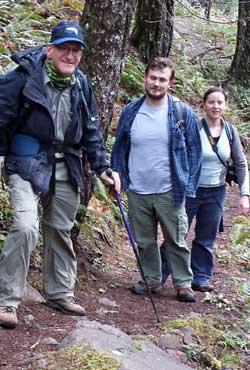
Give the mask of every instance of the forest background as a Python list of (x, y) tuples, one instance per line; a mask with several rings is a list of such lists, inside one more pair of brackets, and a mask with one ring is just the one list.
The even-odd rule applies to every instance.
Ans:
[[(246, 0), (191, 0), (150, 0), (82, 1), (78, 0), (50, 1), (11, 1), (0, 0), (0, 73), (2, 74), (15, 66), (9, 58), (12, 52), (48, 42), (50, 30), (59, 20), (66, 19), (81, 23), (85, 29), (85, 36), (88, 46), (81, 65), (82, 69), (90, 78), (96, 94), (100, 111), (101, 125), (109, 155), (114, 139), (114, 134), (118, 118), (122, 108), (126, 103), (143, 93), (143, 75), (145, 64), (153, 55), (167, 55), (175, 62), (177, 71), (172, 93), (192, 106), (199, 115), (202, 111), (202, 95), (210, 85), (222, 85), (228, 91), (230, 103), (227, 112), (227, 119), (238, 127), (247, 154), (249, 150), (248, 140), (250, 125), (250, 48), (248, 38), (250, 27), (250, 2)], [(250, 288), (249, 277), (250, 265), (249, 220), (243, 217), (232, 218), (236, 210), (228, 216), (228, 234), (222, 238), (223, 244), (217, 253), (221, 286), (225, 288), (225, 292), (221, 294), (219, 287), (215, 294), (208, 294), (199, 301), (208, 304), (208, 312), (215, 310), (215, 318), (211, 318), (211, 331), (208, 323), (203, 323), (209, 335), (204, 338), (202, 319), (196, 322), (189, 319), (188, 324), (196, 328), (197, 342), (191, 343), (183, 348), (189, 359), (196, 362), (202, 369), (223, 369), (247, 369), (250, 365), (249, 355), (250, 323), (249, 317), (250, 305)], [(87, 284), (96, 284), (97, 271), (104, 273), (113, 272), (114, 264), (120, 271), (123, 279), (128, 279), (135, 274), (135, 264), (132, 257), (119, 248), (122, 244), (130, 248), (121, 221), (119, 210), (113, 198), (108, 191), (86, 166), (84, 176), (86, 189), (72, 234), (77, 252), (81, 274), (80, 278)], [(0, 249), (6, 236), (10, 220), (10, 211), (6, 188), (3, 182), (0, 194)], [(41, 239), (32, 259), (29, 283), (41, 292), (42, 241)], [(180, 309), (172, 303), (176, 314), (168, 319), (168, 328), (180, 327), (183, 318)], [(226, 322), (220, 321), (220, 310), (227, 318)], [(211, 357), (203, 359), (204, 346)], [(222, 276), (229, 272), (228, 280), (224, 281)], [(228, 201), (225, 207), (230, 209), (231, 205)], [(124, 207), (127, 199), (123, 194)], [(213, 325), (217, 330), (216, 334), (212, 330)]]

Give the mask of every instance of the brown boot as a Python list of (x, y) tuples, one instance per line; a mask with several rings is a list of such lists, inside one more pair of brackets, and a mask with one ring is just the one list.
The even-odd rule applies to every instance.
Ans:
[(71, 296), (72, 297), (67, 297), (60, 299), (53, 300), (49, 300), (47, 301), (47, 305), (52, 308), (60, 311), (64, 314), (67, 315), (80, 316), (84, 316), (86, 312), (85, 313), (85, 309), (78, 304), (75, 298)]
[(196, 297), (192, 289), (190, 288), (179, 288), (181, 289), (177, 289), (177, 300), (179, 300), (181, 302), (194, 302), (196, 301)]
[(5, 327), (14, 328), (17, 326), (18, 322), (16, 311), (16, 308), (12, 306), (0, 306), (0, 326)]
[(160, 293), (160, 292), (162, 289), (162, 285), (161, 283), (157, 283), (153, 284), (148, 283), (148, 289), (147, 288), (144, 282), (143, 281), (139, 281), (137, 284), (133, 285), (129, 288), (130, 291), (136, 294), (142, 295), (146, 295), (148, 294), (148, 290), (149, 289), (151, 294), (155, 294)]

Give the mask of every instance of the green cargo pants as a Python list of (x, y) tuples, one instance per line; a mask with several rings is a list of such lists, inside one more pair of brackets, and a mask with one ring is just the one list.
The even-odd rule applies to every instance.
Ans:
[(43, 208), (43, 249), (44, 253), (43, 268), (43, 276), (44, 292), (49, 299), (57, 299), (74, 295), (73, 291), (76, 277), (76, 257), (73, 248), (70, 233), (79, 204), (79, 195), (68, 181), (56, 181), (55, 193), (49, 193), (41, 198), (34, 193), (29, 182), (24, 180), (19, 175), (15, 174), (8, 177), (8, 188), (10, 196), (13, 222), (6, 239), (0, 257), (0, 306), (12, 306), (17, 307), (21, 300), (24, 294), (29, 265), (30, 256), (37, 243), (39, 227), (38, 210), (38, 204), (40, 199)]
[(171, 273), (174, 286), (177, 289), (191, 287), (192, 273), (190, 266), (190, 252), (185, 241), (188, 230), (188, 225), (184, 202), (180, 205), (176, 207), (173, 206), (171, 192), (160, 194), (141, 195), (129, 190), (127, 194), (128, 196), (128, 211), (129, 221), (133, 235), (137, 244), (139, 256), (146, 279), (149, 284), (160, 283), (162, 274), (161, 271), (161, 261), (158, 243), (157, 242), (158, 226), (160, 223), (167, 248), (167, 254), (169, 266)]

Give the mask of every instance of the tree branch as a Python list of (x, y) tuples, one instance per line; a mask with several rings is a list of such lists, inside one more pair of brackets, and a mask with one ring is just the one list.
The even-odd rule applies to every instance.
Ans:
[(216, 47), (212, 47), (208, 49), (207, 49), (202, 52), (198, 54), (197, 54), (190, 59), (191, 62), (195, 60), (197, 58), (201, 58), (205, 56), (207, 54), (215, 50), (223, 50), (223, 46), (214, 46)]

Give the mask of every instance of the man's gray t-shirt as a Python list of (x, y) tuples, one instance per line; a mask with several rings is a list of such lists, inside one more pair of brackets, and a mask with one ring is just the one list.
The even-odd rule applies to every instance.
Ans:
[(144, 101), (133, 122), (130, 132), (130, 138), (131, 144), (128, 164), (129, 170), (130, 184), (129, 188), (137, 193), (142, 194), (164, 193), (172, 189), (170, 174), (169, 153), (168, 120), (168, 105), (157, 107), (151, 107)]

